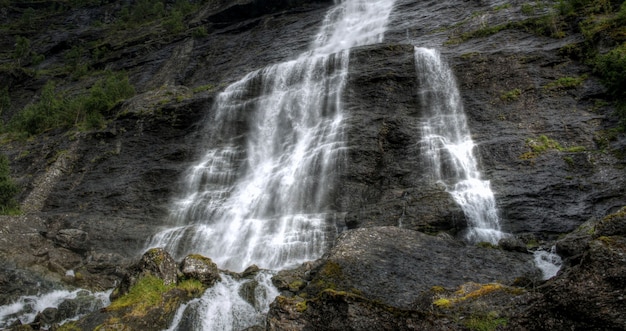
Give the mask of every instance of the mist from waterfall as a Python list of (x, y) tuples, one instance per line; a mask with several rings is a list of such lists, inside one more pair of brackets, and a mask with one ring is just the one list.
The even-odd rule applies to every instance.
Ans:
[(477, 161), (473, 153), (475, 146), (471, 136), (454, 75), (437, 51), (433, 49), (415, 47), (415, 63), (420, 86), (419, 94), (423, 112), (421, 123), (422, 136), (420, 146), (422, 158), (429, 165), (428, 174), (433, 182), (443, 183), (458, 205), (462, 208), (468, 222), (468, 228), (464, 238), (471, 242), (489, 242), (496, 245), (505, 235), (500, 229), (494, 195), (490, 187), (489, 181), (481, 179)]

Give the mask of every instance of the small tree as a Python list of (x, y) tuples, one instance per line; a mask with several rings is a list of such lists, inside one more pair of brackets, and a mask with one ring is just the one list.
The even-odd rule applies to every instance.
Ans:
[(15, 195), (18, 191), (17, 187), (10, 177), (10, 172), (9, 163), (7, 158), (4, 154), (0, 154), (0, 213), (5, 214), (13, 212), (19, 208), (15, 199)]
[(21, 61), (28, 58), (31, 52), (31, 44), (30, 40), (26, 38), (21, 36), (17, 36), (14, 50), (13, 54), (13, 58), (17, 60), (18, 61), (18, 65), (21, 65)]

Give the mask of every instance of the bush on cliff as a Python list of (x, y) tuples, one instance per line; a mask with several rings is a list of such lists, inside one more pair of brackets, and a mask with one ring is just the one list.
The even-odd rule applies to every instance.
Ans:
[(16, 212), (18, 208), (17, 204), (14, 198), (16, 193), (18, 192), (18, 187), (14, 183), (10, 177), (10, 172), (8, 158), (4, 155), (0, 153), (0, 214), (8, 214)]
[(43, 88), (39, 101), (29, 105), (13, 117), (7, 126), (6, 131), (18, 135), (35, 135), (55, 128), (69, 128), (76, 126), (81, 129), (92, 129), (101, 127), (104, 123), (104, 115), (118, 102), (134, 95), (135, 91), (133, 86), (129, 82), (125, 73), (119, 73), (108, 72), (105, 77), (96, 82), (86, 93), (70, 97), (63, 92), (57, 92), (54, 82), (50, 81)]

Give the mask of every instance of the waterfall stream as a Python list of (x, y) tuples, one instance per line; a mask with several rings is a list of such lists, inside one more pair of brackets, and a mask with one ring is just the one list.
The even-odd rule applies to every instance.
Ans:
[[(225, 89), (218, 97), (213, 109), (214, 116), (207, 127), (209, 132), (208, 145), (202, 159), (187, 171), (186, 191), (174, 204), (170, 218), (175, 225), (158, 233), (148, 243), (149, 247), (162, 246), (177, 258), (193, 252), (210, 257), (223, 269), (240, 271), (253, 264), (268, 270), (279, 270), (321, 257), (336, 234), (332, 213), (328, 209), (328, 196), (344, 149), (343, 116), (341, 98), (348, 71), (349, 49), (356, 46), (381, 42), (394, 0), (346, 0), (337, 2), (327, 13), (309, 51), (293, 60), (273, 65), (251, 73)], [(262, 322), (254, 316), (267, 312), (270, 303), (277, 294), (269, 281), (272, 271), (262, 271), (259, 276), (268, 281), (257, 280), (262, 295), (253, 302), (241, 300), (238, 293), (243, 283), (225, 275), (221, 283), (206, 292), (201, 299), (182, 308), (170, 330), (243, 329)]]
[(429, 164), (431, 180), (444, 184), (454, 199), (462, 208), (468, 222), (468, 227), (465, 237), (470, 242), (482, 241), (497, 244), (505, 235), (500, 229), (494, 196), (488, 181), (481, 178), (476, 159), (473, 154), (474, 147), (454, 75), (436, 50), (424, 48), (415, 47), (415, 61), (420, 87), (420, 99), (424, 113), (421, 126), (422, 134), (420, 145), (422, 158)]

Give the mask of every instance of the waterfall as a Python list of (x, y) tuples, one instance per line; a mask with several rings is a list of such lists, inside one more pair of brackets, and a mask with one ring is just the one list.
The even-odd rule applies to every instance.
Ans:
[[(308, 51), (294, 60), (269, 66), (251, 73), (225, 89), (218, 97), (213, 107), (213, 117), (207, 127), (208, 135), (204, 156), (186, 172), (184, 194), (173, 203), (170, 217), (173, 226), (158, 233), (149, 240), (148, 247), (162, 246), (177, 258), (193, 252), (210, 257), (223, 269), (241, 271), (252, 263), (264, 269), (279, 270), (321, 257), (336, 234), (329, 197), (333, 187), (333, 178), (345, 147), (341, 98), (348, 71), (349, 49), (356, 46), (381, 42), (394, 0), (343, 0), (330, 8)], [(271, 299), (252, 305), (239, 297), (240, 282), (223, 274), (223, 281), (205, 293), (201, 299), (189, 304), (178, 312), (176, 321), (170, 329), (242, 329), (259, 323), (258, 319), (248, 317), (267, 312), (269, 304), (277, 294), (269, 281), (257, 281)], [(269, 279), (267, 270), (260, 273)]]
[(422, 157), (429, 166), (428, 174), (431, 180), (443, 184), (463, 210), (468, 222), (468, 227), (465, 237), (470, 242), (486, 241), (495, 244), (506, 234), (501, 232), (493, 193), (490, 188), (489, 181), (481, 179), (476, 159), (473, 154), (474, 145), (467, 123), (460, 96), (453, 73), (442, 60), (437, 50), (415, 47), (415, 62), (419, 80), (421, 105), (424, 113), (421, 123), (422, 137), (420, 143)]

